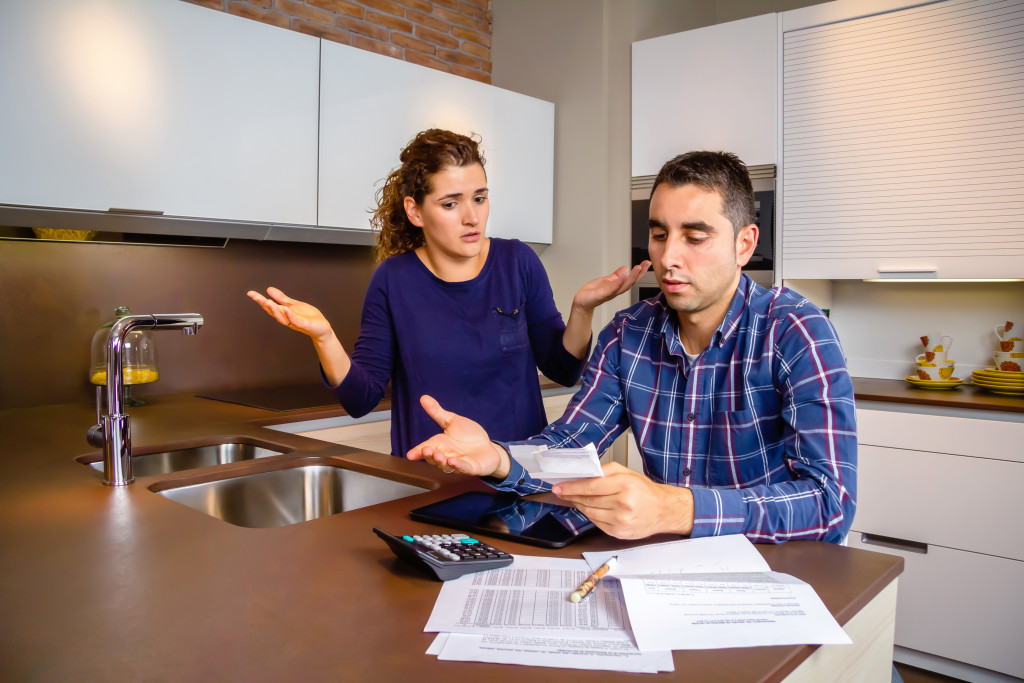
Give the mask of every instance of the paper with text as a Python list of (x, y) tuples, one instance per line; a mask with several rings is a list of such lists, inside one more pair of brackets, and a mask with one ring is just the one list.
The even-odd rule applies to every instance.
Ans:
[(642, 673), (658, 673), (664, 671), (675, 671), (671, 651), (641, 653), (632, 642), (619, 640), (578, 639), (570, 636), (537, 638), (533, 637), (465, 634), (440, 634), (427, 654), (437, 654), (440, 660), (459, 661), (471, 661), (590, 670), (605, 670)]
[(599, 552), (584, 552), (584, 557), (593, 571), (614, 555), (618, 557), (614, 576), (645, 576), (666, 574), (733, 572), (770, 572), (770, 567), (752, 543), (743, 534), (690, 539), (640, 546), (624, 550)]
[(624, 577), (619, 580), (628, 609), (636, 644), (640, 650), (705, 649), (802, 644), (848, 644), (852, 642), (832, 616), (810, 585), (786, 574), (767, 572), (748, 574), (693, 574), (639, 578)]
[(511, 567), (472, 574), (444, 583), (424, 631), (531, 637), (558, 636), (612, 640), (631, 641), (628, 621), (618, 585), (613, 582), (602, 582), (586, 602), (576, 605), (567, 598), (591, 572), (583, 559), (549, 558), (517, 555)]

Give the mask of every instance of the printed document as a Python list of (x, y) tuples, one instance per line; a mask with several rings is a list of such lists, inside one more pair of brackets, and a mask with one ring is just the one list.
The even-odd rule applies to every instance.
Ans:
[(675, 671), (671, 651), (641, 653), (631, 641), (579, 639), (570, 636), (537, 638), (517, 636), (489, 636), (469, 634), (444, 633), (438, 635), (427, 654), (436, 654), (440, 660), (482, 662), (539, 666), (588, 670), (607, 670), (642, 673), (658, 673), (664, 671)]
[(429, 632), (449, 632), (536, 637), (569, 635), (574, 638), (631, 641), (629, 627), (618, 584), (603, 580), (586, 601), (577, 605), (569, 601), (568, 597), (591, 572), (583, 559), (552, 558), (517, 555), (511, 567), (470, 574), (444, 583), (424, 631)]
[(618, 556), (614, 577), (669, 574), (731, 572), (769, 572), (770, 567), (748, 538), (742, 535), (721, 536), (690, 539), (640, 546), (625, 550), (601, 552), (584, 552), (584, 557), (593, 571), (613, 556)]
[(614, 574), (621, 586), (635, 641), (640, 650), (704, 649), (794, 644), (847, 644), (851, 641), (829, 612), (811, 586), (791, 576), (772, 572), (768, 564), (750, 541), (743, 535), (726, 535), (647, 545), (614, 552), (583, 553), (590, 567), (596, 568), (613, 555), (619, 556)]
[(475, 661), (568, 668), (648, 673), (674, 670), (670, 651), (640, 653), (633, 641), (618, 584), (613, 581), (602, 581), (587, 600), (576, 605), (567, 598), (591, 572), (584, 560), (525, 556), (518, 555), (511, 567), (468, 575), (444, 583), (424, 631), (441, 631), (428, 651), (442, 659), (457, 661)]
[(786, 574), (767, 572), (748, 574), (691, 574), (672, 576), (619, 578), (637, 646), (641, 651), (672, 649), (705, 649), (802, 644), (851, 644), (851, 640), (834, 619), (810, 585)]

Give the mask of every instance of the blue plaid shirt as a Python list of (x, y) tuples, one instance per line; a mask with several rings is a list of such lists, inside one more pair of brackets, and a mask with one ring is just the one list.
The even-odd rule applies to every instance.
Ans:
[[(689, 487), (694, 495), (695, 515), (693, 537), (742, 533), (755, 542), (777, 543), (789, 540), (821, 540), (840, 543), (853, 523), (856, 494), (856, 437), (854, 391), (836, 331), (819, 308), (787, 289), (764, 290), (744, 274), (726, 316), (709, 343), (689, 368), (677, 330), (677, 316), (660, 295), (620, 312), (601, 333), (585, 373), (582, 386), (561, 417), (528, 443), (545, 443), (550, 447), (580, 447), (593, 442), (601, 453), (628, 427), (642, 455), (645, 474), (656, 482)], [(524, 494), (548, 490), (550, 486), (531, 477), (513, 460), (511, 473), (494, 487)]]

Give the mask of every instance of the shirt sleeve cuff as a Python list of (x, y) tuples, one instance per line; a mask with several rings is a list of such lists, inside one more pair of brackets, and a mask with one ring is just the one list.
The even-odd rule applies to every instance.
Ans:
[(515, 492), (525, 495), (550, 490), (550, 485), (531, 477), (520, 463), (511, 457), (508, 443), (494, 441), (495, 444), (503, 448), (509, 454), (510, 470), (505, 479), (501, 480), (491, 477), (481, 477), (482, 481), (497, 490)]
[(694, 523), (691, 538), (745, 533), (746, 524), (746, 505), (743, 499), (743, 491), (736, 489), (717, 489), (698, 487), (692, 487), (691, 491), (694, 499)]

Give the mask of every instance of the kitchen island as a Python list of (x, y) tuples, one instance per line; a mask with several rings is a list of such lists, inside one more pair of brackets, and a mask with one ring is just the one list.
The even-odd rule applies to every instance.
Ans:
[[(270, 424), (339, 416), (338, 407), (280, 413), (183, 395), (150, 398), (147, 405), (131, 409), (134, 453), (240, 441), (287, 451), (284, 455), (141, 478), (128, 487), (103, 487), (100, 473), (79, 461), (95, 455), (84, 434), (95, 419), (93, 406), (72, 404), (0, 411), (4, 447), (0, 456), (0, 608), (4, 614), (0, 652), (5, 679), (30, 680), (446, 680), (467, 675), (492, 680), (563, 680), (570, 672), (553, 669), (445, 662), (424, 654), (435, 635), (422, 632), (441, 585), (399, 561), (371, 530), (375, 526), (398, 533), (438, 529), (407, 519), (409, 509), (483, 484), (474, 479), (443, 474), (425, 465), (265, 428)], [(854, 637), (856, 646), (800, 646), (676, 652), (674, 680), (772, 681), (785, 680), (832, 680), (865, 664), (881, 671), (891, 655), (896, 582), (904, 563), (899, 557), (819, 543), (797, 542), (758, 548), (773, 568), (810, 582), (837, 619)], [(424, 493), (289, 526), (258, 528), (238, 527), (165, 498), (150, 489), (272, 468), (299, 461), (335, 465), (426, 489)], [(548, 550), (495, 539), (494, 544), (512, 553), (577, 557), (581, 551), (636, 546), (599, 534), (563, 550)], [(621, 680), (622, 674), (591, 672), (588, 680)]]

